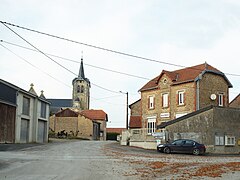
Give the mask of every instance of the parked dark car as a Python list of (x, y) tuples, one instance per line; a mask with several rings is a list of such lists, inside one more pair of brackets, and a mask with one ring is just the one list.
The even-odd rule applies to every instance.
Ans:
[(157, 147), (157, 151), (165, 153), (188, 153), (196, 155), (204, 154), (206, 151), (206, 149), (204, 145), (192, 140), (184, 139), (180, 139), (176, 140), (171, 143), (163, 144), (159, 144)]

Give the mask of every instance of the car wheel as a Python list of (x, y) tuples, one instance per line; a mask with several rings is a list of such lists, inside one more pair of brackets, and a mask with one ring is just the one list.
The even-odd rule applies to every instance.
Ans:
[(199, 155), (200, 154), (200, 150), (198, 149), (194, 149), (193, 152), (194, 155)]
[(165, 153), (169, 154), (171, 151), (169, 147), (165, 147), (164, 149), (164, 153)]

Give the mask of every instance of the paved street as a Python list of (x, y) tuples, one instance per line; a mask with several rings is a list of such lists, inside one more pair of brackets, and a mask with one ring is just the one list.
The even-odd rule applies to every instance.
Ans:
[(238, 155), (232, 156), (199, 156), (176, 154), (163, 154), (153, 150), (146, 150), (138, 148), (125, 146), (120, 146), (119, 143), (108, 141), (106, 142), (98, 141), (53, 140), (54, 142), (47, 144), (29, 144), (25, 145), (21, 144), (11, 145), (0, 144), (0, 179), (36, 179), (40, 180), (51, 179), (57, 180), (64, 179), (91, 179), (165, 179), (234, 179), (238, 180), (240, 176), (240, 158)]
[(0, 151), (0, 179), (37, 179), (41, 180), (52, 179), (97, 179), (124, 179), (123, 174), (124, 170), (129, 170), (130, 167), (125, 165), (121, 167), (116, 162), (120, 160), (107, 156), (103, 151), (103, 146), (110, 142), (90, 141), (66, 141), (68, 142), (54, 143), (49, 143), (49, 144), (25, 148), (15, 151)]

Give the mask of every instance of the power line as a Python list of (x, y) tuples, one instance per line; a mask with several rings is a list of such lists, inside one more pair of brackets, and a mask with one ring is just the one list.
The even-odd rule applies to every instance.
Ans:
[(59, 39), (67, 41), (78, 44), (86, 46), (93, 48), (102, 50), (107, 51), (109, 52), (118, 54), (135, 58), (145, 60), (159, 63), (169, 65), (180, 67), (184, 67), (186, 66), (178, 65), (171, 63), (166, 62), (152, 59), (139, 56), (114, 50), (106, 48), (105, 48), (98, 46), (85, 43), (74, 40), (73, 40), (66, 38), (61, 37), (56, 35), (54, 35), (47, 33), (35, 30), (21, 26), (6, 22), (0, 21), (0, 23), (1, 23), (6, 26), (6, 24), (11, 26), (19, 28), (33, 32), (44, 35)]
[[(38, 67), (33, 64), (24, 58), (20, 56), (5, 46), (0, 43), (0, 47), (1, 45), (2, 47), (10, 52), (20, 59), (22, 60), (33, 67), (37, 69), (48, 76), (62, 84), (68, 87), (68, 88), (72, 88), (72, 87), (61, 81), (48, 73), (42, 70)], [(111, 98), (116, 97), (122, 96), (120, 95), (116, 95), (118, 96), (113, 96), (102, 98), (95, 98), (91, 96), (92, 99), (97, 100), (101, 100), (102, 103), (103, 99)], [(103, 101), (106, 103), (114, 105), (121, 105), (121, 106), (124, 104), (117, 104), (111, 103), (107, 101)]]
[[(133, 75), (131, 74), (118, 71), (105, 68), (89, 64), (85, 63), (84, 64), (84, 65), (95, 68), (111, 72), (124, 75), (133, 77), (141, 79), (150, 80), (149, 78), (142, 77), (137, 75)], [(39, 52), (37, 50), (33, 49), (23, 46), (17, 44), (2, 40), (0, 40), (0, 42), (2, 42), (15, 46), (25, 49), (30, 50), (35, 52)], [(56, 55), (48, 53), (44, 53), (50, 56), (58, 58), (64, 60), (69, 61), (74, 63), (78, 63), (79, 65), (79, 61), (78, 61), (71, 59)]]
[[(2, 24), (6, 27), (16, 35), (23, 40), (28, 44), (31, 46), (46, 57), (52, 61), (66, 70), (71, 73), (75, 75), (75, 76), (79, 76), (73, 72), (56, 61), (42, 51), (36, 47), (20, 35), (5, 24)], [(97, 87), (104, 90), (115, 93), (119, 93), (118, 91), (114, 91), (100, 86), (93, 83), (90, 83)]]
[[(45, 33), (38, 31), (23, 27), (12, 24), (5, 22), (0, 21), (2, 24), (19, 37), (33, 47), (39, 52), (41, 53), (48, 58), (56, 63), (60, 66), (68, 71), (73, 74), (77, 76), (76, 74), (59, 63), (54, 60), (43, 52), (37, 48), (21, 36), (10, 28), (6, 24), (20, 28), (31, 31), (45, 35), (46, 35), (57, 38), (64, 40), (65, 40), (76, 43), (81, 44), (95, 48), (112, 52), (128, 56), (141, 59), (147, 60), (160, 63), (176, 66), (181, 67), (187, 67), (185, 66), (170, 63), (162, 62), (164, 61), (159, 61), (147, 58), (144, 58), (142, 57), (116, 51), (108, 49), (95, 46), (91, 45), (90, 45), (83, 43), (68, 39), (53, 35)], [(94, 85), (104, 90), (116, 93), (120, 93), (119, 92), (108, 89), (92, 83)], [(240, 76), (240, 75), (236, 74), (229, 74), (228, 72), (228, 75), (235, 76)], [(201, 70), (193, 67), (189, 67), (196, 70)], [(208, 90), (207, 88), (206, 90)]]
[[(2, 42), (12, 45), (26, 49), (33, 51), (38, 52), (38, 51), (34, 49), (28, 48), (24, 46), (19, 45), (12, 43), (2, 40), (0, 40), (0, 42)], [(60, 56), (49, 54), (47, 55), (53, 56), (58, 58), (63, 59), (74, 62), (75, 63), (79, 63), (78, 61), (67, 58), (62, 57)], [(100, 86), (96, 85), (95, 86), (105, 90), (114, 92), (115, 94), (116, 92), (117, 91), (112, 91), (113, 90), (106, 89)], [(29, 62), (17, 55), (13, 52), (7, 48), (5, 47), (7, 49), (17, 56), (22, 59), (28, 63), (29, 63)], [(187, 89), (195, 89), (192, 87), (182, 86)], [(211, 91), (211, 89), (203, 88), (202, 89), (204, 90)], [(238, 94), (238, 92), (230, 92), (234, 94)], [(96, 68), (103, 69), (105, 68), (97, 67), (96, 65)], [(154, 81), (155, 78), (151, 80), (152, 81)], [(97, 100), (96, 97), (95, 100)], [(32, 65), (31, 62), (30, 64)], [(33, 66), (35, 67), (34, 64)], [(92, 66), (94, 65), (89, 65)], [(113, 70), (108, 70), (111, 71)], [(121, 73), (120, 71), (119, 73)], [(149, 78), (148, 80), (150, 80)]]
[[(9, 28), (6, 24), (8, 25), (22, 29), (36, 33), (51, 37), (70, 42), (77, 44), (83, 45), (86, 46), (93, 48), (102, 50), (117, 54), (118, 54), (130, 57), (144, 60), (153, 62), (158, 63), (169, 65), (177, 67), (186, 68), (187, 66), (180, 65), (178, 64), (170, 63), (153, 59), (142, 57), (137, 55), (133, 55), (128, 53), (123, 52), (110, 49), (101, 47), (100, 46), (92, 45), (90, 44), (77, 41), (55, 35), (47, 33), (32, 29), (28, 28), (22, 26), (7, 22), (0, 21), (2, 24)], [(240, 74), (225, 73), (226, 75), (235, 76), (240, 76)], [(200, 69), (195, 69), (198, 70)], [(193, 67), (192, 69), (194, 69)]]
[(70, 86), (59, 80), (53, 76), (46, 72), (42, 70), (27, 60), (15, 53), (8, 48), (3, 45), (0, 43), (1, 46), (13, 54), (27, 63), (33, 67), (39, 70), (43, 73), (57, 81), (65, 85), (66, 86), (72, 88)]

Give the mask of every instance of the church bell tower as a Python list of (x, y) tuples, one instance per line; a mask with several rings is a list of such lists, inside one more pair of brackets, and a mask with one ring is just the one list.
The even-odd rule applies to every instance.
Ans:
[(73, 87), (72, 98), (73, 103), (73, 107), (78, 109), (81, 110), (87, 110), (89, 109), (90, 97), (90, 83), (89, 79), (85, 78), (84, 71), (83, 62), (83, 58), (81, 58), (81, 60), (79, 72), (78, 77), (74, 78), (72, 82)]

